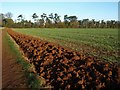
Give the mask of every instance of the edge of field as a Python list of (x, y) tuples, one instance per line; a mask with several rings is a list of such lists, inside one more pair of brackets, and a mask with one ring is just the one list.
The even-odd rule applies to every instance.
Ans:
[(11, 49), (11, 52), (15, 54), (17, 57), (16, 62), (19, 64), (21, 64), (24, 70), (25, 77), (27, 78), (27, 81), (26, 81), (28, 88), (42, 88), (42, 81), (37, 74), (33, 72), (33, 66), (30, 64), (29, 64), (28, 60), (27, 62), (24, 56), (23, 58), (22, 51), (21, 53), (17, 44), (15, 42), (5, 30), (6, 33), (5, 38), (6, 36), (6, 41), (7, 41)]

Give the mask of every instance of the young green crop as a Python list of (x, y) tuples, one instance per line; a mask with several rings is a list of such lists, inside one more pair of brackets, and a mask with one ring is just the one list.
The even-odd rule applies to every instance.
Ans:
[[(14, 29), (15, 31), (28, 35), (33, 35), (31, 36), (39, 37), (41, 39), (46, 40), (50, 42), (54, 42), (61, 45), (65, 47), (71, 48), (71, 49), (79, 51), (82, 50), (86, 50), (86, 54), (87, 53), (99, 56), (106, 59), (106, 58), (110, 61), (117, 61), (118, 59), (117, 60), (118, 55), (117, 54), (119, 47), (118, 36), (118, 30), (116, 29), (108, 29), (110, 28), (102, 29), (87, 29), (83, 28), (81, 29), (65, 28), (59, 28), (61, 29), (55, 28), (38, 28), (40, 29), (32, 28), (26, 28), (22, 29)], [(99, 50), (95, 52), (91, 52), (92, 49), (96, 48), (95, 49), (97, 48)], [(112, 55), (109, 54), (112, 53)]]

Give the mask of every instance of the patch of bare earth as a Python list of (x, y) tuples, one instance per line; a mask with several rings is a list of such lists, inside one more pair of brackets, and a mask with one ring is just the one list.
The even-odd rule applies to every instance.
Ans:
[(0, 29), (0, 89), (2, 89), (2, 29)]
[[(14, 88), (12, 89), (17, 88), (27, 88), (26, 81), (26, 79), (24, 75), (24, 72), (21, 65), (16, 62), (16, 58), (17, 59), (15, 54), (12, 52), (10, 47), (7, 41), (4, 40), (2, 43), (2, 87), (3, 89)], [(6, 32), (3, 31), (2, 36), (3, 39), (4, 37)]]

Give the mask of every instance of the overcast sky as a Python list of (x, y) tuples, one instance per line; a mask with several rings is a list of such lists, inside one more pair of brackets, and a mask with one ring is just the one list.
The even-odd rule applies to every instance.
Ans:
[(9, 12), (13, 13), (13, 18), (14, 20), (18, 18), (16, 17), (22, 13), (26, 20), (27, 19), (32, 19), (32, 17), (31, 17), (33, 13), (36, 13), (39, 17), (42, 13), (46, 13), (48, 15), (51, 13), (58, 13), (58, 15), (60, 15), (62, 20), (63, 20), (63, 16), (67, 14), (68, 16), (71, 15), (75, 15), (79, 18), (77, 19), (85, 19), (87, 18), (91, 20), (91, 19), (102, 20), (102, 19), (107, 20), (118, 20), (118, 2), (2, 2), (1, 4), (2, 10), (1, 8), (0, 12), (5, 13)]

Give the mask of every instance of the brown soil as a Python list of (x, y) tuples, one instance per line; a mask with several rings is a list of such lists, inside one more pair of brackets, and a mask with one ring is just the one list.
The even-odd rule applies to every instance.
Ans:
[[(26, 79), (24, 75), (24, 72), (21, 65), (19, 65), (16, 61), (17, 57), (16, 59), (15, 53), (12, 52), (10, 46), (9, 46), (7, 41), (4, 40), (2, 43), (2, 87), (3, 89), (14, 88), (25, 88), (27, 87), (26, 83)], [(6, 30), (3, 30), (2, 35), (3, 39), (4, 37), (6, 32), (4, 31)]]
[(61, 46), (46, 42), (34, 37), (28, 36), (18, 33), (15, 32), (11, 30), (8, 30), (9, 35), (13, 38), (20, 47), (20, 48), (24, 53), (26, 57), (27, 57), (31, 64), (35, 64), (34, 65), (36, 69), (36, 72), (46, 80), (46, 85), (50, 85), (54, 87), (53, 89), (56, 90), (60, 90), (58, 89), (65, 90), (67, 89), (72, 90), (76, 89), (79, 90), (103, 90), (118, 90), (120, 85), (118, 77), (118, 66), (115, 65), (117, 64), (111, 64), (107, 62), (104, 62), (100, 60), (97, 60), (97, 58), (93, 56), (85, 56), (85, 54), (84, 53), (76, 52), (73, 51), (62, 47)]
[(2, 63), (1, 65), (2, 61), (2, 30), (0, 28), (0, 90), (2, 89)]

